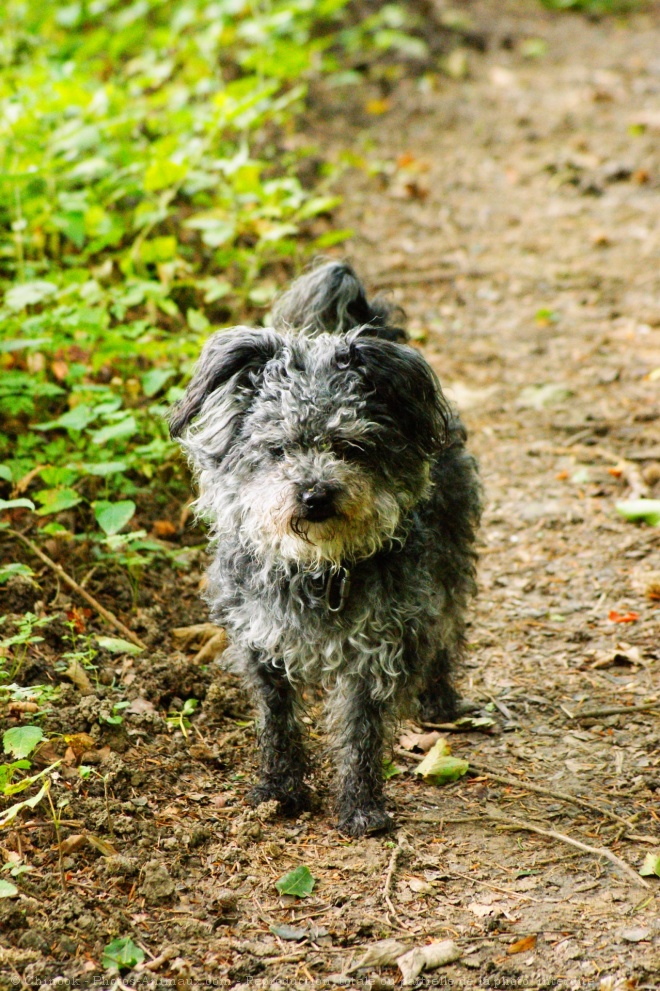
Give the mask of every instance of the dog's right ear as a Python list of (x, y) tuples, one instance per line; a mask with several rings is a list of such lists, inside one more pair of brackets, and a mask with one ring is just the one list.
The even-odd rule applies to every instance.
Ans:
[(189, 385), (183, 397), (171, 409), (168, 416), (171, 438), (178, 438), (190, 423), (201, 411), (208, 398), (234, 378), (234, 388), (247, 392), (253, 387), (255, 378), (282, 347), (283, 342), (280, 336), (272, 330), (257, 330), (245, 327), (237, 327), (230, 330), (216, 333), (205, 344)]

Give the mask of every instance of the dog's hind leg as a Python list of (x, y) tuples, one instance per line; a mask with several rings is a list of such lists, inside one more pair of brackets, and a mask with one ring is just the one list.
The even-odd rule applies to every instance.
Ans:
[(383, 784), (384, 732), (387, 710), (383, 703), (373, 699), (363, 683), (347, 678), (340, 678), (331, 698), (329, 720), (335, 749), (338, 756), (338, 829), (348, 836), (359, 836), (392, 828), (393, 821), (385, 810)]
[[(456, 715), (459, 697), (451, 681), (451, 672), (457, 663), (448, 648), (439, 647), (434, 655), (433, 662), (429, 665), (419, 698), (419, 716), (423, 721), (439, 723), (451, 721)], [(461, 648), (457, 648), (455, 653), (459, 654)]]
[(247, 672), (249, 681), (256, 693), (260, 711), (260, 724), (259, 735), (261, 768), (259, 784), (250, 792), (249, 801), (254, 805), (270, 800), (277, 800), (282, 814), (295, 816), (309, 806), (310, 793), (304, 782), (307, 763), (302, 733), (296, 714), (298, 700), (285, 672), (263, 659), (255, 657)]

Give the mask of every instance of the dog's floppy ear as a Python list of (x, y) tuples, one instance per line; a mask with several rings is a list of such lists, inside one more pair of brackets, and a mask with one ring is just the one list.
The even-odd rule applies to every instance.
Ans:
[(358, 368), (372, 392), (369, 402), (375, 413), (398, 428), (406, 445), (422, 456), (432, 454), (447, 442), (448, 427), (451, 417), (451, 409), (443, 395), (436, 375), (421, 354), (412, 347), (372, 337), (358, 335), (350, 342), (351, 365)]
[(205, 344), (190, 383), (183, 397), (172, 408), (168, 416), (170, 433), (173, 438), (179, 437), (190, 423), (201, 411), (208, 397), (237, 375), (237, 385), (248, 391), (255, 378), (269, 360), (275, 356), (282, 346), (282, 338), (272, 330), (257, 330), (245, 327), (237, 327), (230, 330), (216, 333)]

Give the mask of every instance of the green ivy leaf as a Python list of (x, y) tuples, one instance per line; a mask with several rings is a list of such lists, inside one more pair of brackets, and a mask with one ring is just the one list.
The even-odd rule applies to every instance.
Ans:
[(120, 473), (127, 470), (127, 463), (118, 461), (114, 462), (83, 463), (80, 468), (90, 475), (101, 477), (106, 477), (110, 475)]
[(307, 897), (312, 891), (315, 885), (315, 880), (306, 866), (300, 866), (285, 875), (276, 882), (275, 886), (279, 893), (283, 895), (287, 894), (299, 897)]
[(5, 295), (5, 305), (12, 311), (17, 312), (30, 305), (38, 304), (46, 299), (57, 291), (57, 286), (51, 282), (36, 280), (35, 281), (19, 284), (8, 290)]
[(132, 415), (92, 433), (92, 439), (95, 444), (106, 444), (109, 440), (127, 439), (134, 435), (137, 431), (137, 424), (135, 419)]
[(389, 780), (389, 779), (402, 773), (402, 770), (391, 761), (385, 760), (383, 763), (383, 776), (385, 780)]
[(43, 490), (35, 494), (35, 499), (42, 505), (36, 512), (38, 516), (44, 516), (54, 514), (74, 507), (79, 504), (82, 500), (75, 490), (68, 488), (56, 488)]
[(647, 853), (643, 864), (639, 871), (640, 876), (660, 876), (660, 852), (656, 850)]
[(19, 889), (12, 883), (3, 879), (0, 882), (0, 898), (11, 898), (16, 897), (19, 893)]
[(118, 533), (132, 518), (136, 509), (135, 503), (130, 500), (126, 500), (113, 503), (105, 501), (99, 501), (94, 504), (94, 511), (97, 522), (101, 528), (108, 536), (112, 536)]
[(185, 177), (188, 171), (188, 167), (166, 159), (155, 162), (146, 169), (144, 180), (144, 189), (150, 192), (154, 192), (180, 183)]
[(34, 571), (28, 566), (18, 562), (14, 562), (6, 565), (0, 565), (0, 584), (3, 584), (11, 578), (15, 576), (19, 576), (30, 579), (34, 576)]
[(52, 430), (61, 428), (70, 430), (81, 431), (91, 423), (97, 416), (97, 412), (89, 405), (82, 403), (65, 413), (55, 420), (33, 425), (31, 429), (42, 431)]
[(155, 396), (175, 373), (174, 369), (153, 369), (143, 375), (142, 380), (142, 387), (145, 395), (149, 398)]
[(632, 522), (644, 522), (651, 525), (656, 526), (660, 524), (660, 500), (654, 499), (635, 499), (616, 503), (616, 511), (626, 520)]
[(132, 643), (121, 638), (117, 638), (104, 636), (97, 636), (96, 639), (99, 646), (115, 654), (141, 654), (143, 649)]
[(26, 498), (18, 498), (20, 499), (6, 500), (0, 499), (0, 512), (5, 510), (17, 508), (26, 508), (34, 511), (35, 507), (33, 502)]
[(5, 753), (9, 753), (19, 760), (27, 757), (44, 738), (43, 732), (41, 728), (36, 726), (26, 725), (7, 730), (3, 735), (3, 746)]
[(107, 969), (120, 970), (131, 969), (144, 961), (145, 956), (144, 951), (134, 943), (130, 937), (123, 937), (112, 941), (104, 948), (102, 956), (102, 966)]

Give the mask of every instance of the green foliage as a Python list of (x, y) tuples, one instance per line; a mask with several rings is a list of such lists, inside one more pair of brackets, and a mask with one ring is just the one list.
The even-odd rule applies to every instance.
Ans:
[(573, 10), (592, 15), (604, 15), (631, 12), (644, 6), (643, 0), (541, 0), (542, 4), (550, 9), (562, 11)]
[(102, 964), (104, 968), (116, 971), (131, 969), (144, 960), (145, 956), (144, 951), (132, 941), (131, 937), (125, 937), (114, 940), (103, 949)]
[[(51, 622), (53, 617), (38, 617), (30, 612), (26, 612), (17, 624), (17, 631), (14, 635), (0, 640), (0, 681), (14, 678), (20, 671), (30, 645), (44, 641), (43, 637), (33, 635), (33, 631), (46, 625)], [(2, 616), (0, 620), (0, 624), (4, 624), (6, 617)], [(4, 667), (9, 659), (9, 668)], [(11, 654), (7, 653), (11, 649)]]
[[(348, 0), (189, 0), (60, 4), (52, 0), (7, 0), (0, 8), (0, 307), (0, 449), (0, 511), (33, 510), (43, 527), (66, 515), (64, 533), (91, 538), (93, 557), (121, 562), (134, 573), (164, 549), (130, 526), (141, 496), (156, 482), (184, 492), (184, 470), (169, 439), (163, 412), (179, 395), (203, 339), (216, 327), (241, 319), (258, 320), (273, 298), (283, 260), (292, 268), (326, 242), (311, 225), (339, 203), (327, 192), (328, 171), (315, 188), (306, 188), (297, 176), (305, 158), (316, 151), (288, 140), (311, 78), (336, 69), (338, 46), (351, 43), (341, 16)], [(381, 49), (389, 43), (378, 31), (400, 32), (393, 10), (357, 31)], [(29, 476), (17, 499), (10, 486)]]
[(19, 761), (28, 756), (43, 739), (44, 735), (42, 729), (36, 726), (26, 725), (7, 730), (3, 735), (3, 748), (5, 753), (9, 753)]
[(298, 897), (307, 897), (312, 891), (316, 882), (308, 868), (305, 866), (300, 866), (285, 875), (276, 882), (275, 886), (279, 893), (283, 895), (294, 895)]
[(180, 711), (176, 711), (168, 715), (167, 720), (168, 725), (172, 728), (180, 730), (186, 739), (188, 735), (187, 731), (190, 726), (190, 721), (188, 717), (192, 715), (199, 704), (198, 699), (190, 698), (184, 702)]

